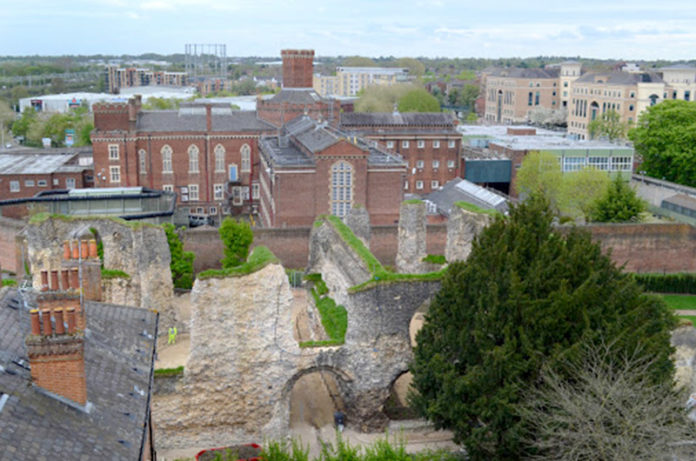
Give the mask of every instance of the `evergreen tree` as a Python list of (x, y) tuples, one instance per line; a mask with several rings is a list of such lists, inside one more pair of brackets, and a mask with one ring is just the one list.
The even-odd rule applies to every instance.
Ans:
[(499, 217), (475, 239), (468, 261), (451, 264), (426, 317), (426, 321), (418, 336), (412, 364), (414, 392), (411, 397), (413, 406), (438, 427), (453, 430), (456, 441), (465, 445), (472, 460), (519, 459), (530, 452), (529, 421), (523, 417), (524, 393), (529, 387), (537, 385), (542, 367), (556, 369), (558, 364), (576, 357), (585, 345), (604, 341), (612, 343), (616, 352), (634, 351), (640, 342), (641, 353), (655, 359), (648, 371), (650, 382), (671, 382), (673, 370), (669, 332), (675, 323), (674, 317), (661, 300), (644, 295), (633, 279), (621, 272), (590, 238), (588, 234), (573, 230), (563, 236), (552, 229), (553, 214), (546, 199), (534, 193), (528, 200), (511, 209), (509, 217)]
[(645, 208), (644, 202), (638, 197), (635, 192), (619, 174), (614, 179), (601, 197), (595, 201), (591, 208), (590, 215), (590, 220), (596, 222), (611, 222), (616, 223), (637, 220), (639, 215)]
[(219, 229), (219, 234), (224, 246), (224, 257), (221, 261), (223, 269), (234, 267), (240, 265), (246, 261), (249, 252), (249, 248), (253, 240), (253, 233), (248, 223), (243, 221), (238, 221), (228, 217), (224, 219)]

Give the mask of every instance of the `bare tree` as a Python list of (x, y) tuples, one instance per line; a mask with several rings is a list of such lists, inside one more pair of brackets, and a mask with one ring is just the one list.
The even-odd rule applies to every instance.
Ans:
[(638, 353), (618, 359), (610, 345), (586, 347), (580, 360), (562, 364), (563, 376), (547, 368), (542, 375), (541, 385), (529, 392), (528, 420), (532, 422), (531, 432), (532, 444), (538, 451), (536, 459), (569, 461), (574, 460), (684, 460), (696, 458), (696, 427), (686, 414), (687, 392), (676, 390), (669, 385), (653, 383), (650, 376), (651, 360), (641, 357)]

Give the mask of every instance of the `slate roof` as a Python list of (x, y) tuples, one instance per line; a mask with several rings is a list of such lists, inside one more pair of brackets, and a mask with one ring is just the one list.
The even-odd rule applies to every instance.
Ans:
[(63, 172), (78, 171), (82, 171), (89, 168), (85, 166), (75, 165), (66, 165), (76, 160), (78, 154), (72, 153), (62, 154), (26, 154), (21, 152), (10, 154), (0, 154), (0, 174), (7, 175), (32, 174), (50, 174), (59, 171)]
[(539, 68), (493, 68), (488, 74), (489, 76), (528, 79), (554, 79), (559, 77), (560, 68), (556, 67), (557, 68), (549, 68), (545, 69)]
[(436, 212), (448, 217), (455, 202), (462, 201), (471, 203), (483, 209), (494, 209), (504, 213), (508, 210), (507, 200), (504, 197), (464, 179), (456, 178), (446, 183), (442, 188), (426, 195), (422, 198), (430, 205), (431, 204)]
[[(204, 107), (194, 108), (186, 107), (180, 110), (154, 111), (142, 111), (138, 113), (137, 130), (145, 132), (201, 132), (206, 131), (206, 115)], [(212, 111), (212, 132), (259, 132), (276, 129), (272, 125), (258, 118), (255, 111), (218, 110), (214, 107)]]
[(323, 98), (315, 91), (312, 89), (301, 88), (303, 89), (284, 88), (279, 93), (268, 99), (263, 100), (264, 103), (279, 103), (302, 104), (314, 104), (323, 100)]
[(448, 127), (454, 127), (452, 114), (446, 113), (401, 113), (397, 112), (393, 113), (371, 113), (353, 112), (351, 113), (343, 113), (341, 116), (341, 128), (349, 128), (361, 126), (408, 126), (412, 127), (419, 126)]
[(80, 460), (84, 459), (139, 460), (148, 410), (158, 317), (157, 313), (145, 309), (92, 302), (85, 302), (87, 325), (85, 336), (85, 366), (89, 412), (79, 410), (43, 393), (31, 385), (27, 354), (24, 339), (30, 328), (28, 315), (16, 290), (7, 290), (0, 300), (0, 393), (8, 396), (0, 409), (0, 460), (34, 460), (41, 459)]
[(601, 73), (593, 72), (585, 74), (576, 80), (574, 84), (581, 83), (595, 83), (597, 79), (601, 79), (603, 84), (616, 85), (634, 85), (640, 83), (662, 83), (663, 81), (659, 75), (653, 72), (632, 73), (616, 71), (617, 72)]

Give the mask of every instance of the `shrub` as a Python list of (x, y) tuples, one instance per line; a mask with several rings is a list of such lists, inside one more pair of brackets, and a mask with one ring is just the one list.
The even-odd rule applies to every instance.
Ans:
[(165, 222), (162, 226), (166, 235), (170, 251), (171, 259), (170, 266), (174, 288), (187, 289), (191, 289), (193, 284), (194, 277), (193, 272), (194, 253), (183, 251), (183, 245), (173, 224)]
[(246, 261), (249, 252), (249, 248), (253, 240), (253, 233), (250, 226), (247, 222), (235, 220), (231, 218), (227, 217), (223, 221), (219, 229), (219, 234), (224, 247), (224, 257), (221, 261), (223, 269), (231, 268), (240, 265)]
[(634, 273), (633, 276), (637, 283), (642, 286), (645, 291), (663, 293), (696, 294), (696, 274), (692, 273), (658, 274), (660, 273), (644, 273), (642, 274)]
[(446, 259), (444, 255), (436, 254), (428, 254), (427, 256), (423, 258), (423, 262), (442, 265), (447, 263)]

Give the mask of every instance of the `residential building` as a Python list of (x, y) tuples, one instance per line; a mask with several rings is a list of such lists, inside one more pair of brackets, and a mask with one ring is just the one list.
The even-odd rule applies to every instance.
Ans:
[(356, 96), (361, 90), (373, 85), (391, 85), (408, 81), (408, 69), (404, 68), (360, 67), (336, 67), (336, 76), (322, 76), (319, 74), (314, 75), (313, 84), (314, 89), (322, 96), (326, 97), (331, 96), (340, 96), (347, 97)]
[[(94, 240), (89, 246), (89, 255), (79, 252), (76, 247), (88, 248), (86, 240), (66, 242), (67, 251), (60, 267), (41, 271), (42, 292), (10, 290), (3, 292), (0, 298), (0, 437), (3, 459), (23, 460), (50, 459), (123, 459), (151, 461), (156, 459), (151, 412), (151, 402), (158, 320), (158, 314), (153, 310), (101, 303), (101, 265)], [(71, 246), (79, 256), (73, 259)]]
[(105, 81), (108, 92), (114, 94), (118, 94), (121, 88), (137, 87), (144, 86), (174, 86), (179, 87), (187, 85), (187, 74), (184, 72), (154, 71), (146, 68), (136, 68), (134, 67), (122, 68), (112, 65), (105, 67)]
[(461, 149), (461, 136), (455, 127), (455, 121), (451, 113), (355, 113), (342, 113), (340, 124), (341, 129), (377, 142), (385, 149), (402, 157), (408, 166), (408, 171), (402, 187), (406, 193), (419, 194), (426, 194), (436, 190), (447, 182), (459, 176), (459, 164)]
[(692, 101), (696, 100), (694, 97), (696, 93), (696, 66), (683, 64), (679, 64), (660, 68), (659, 71), (667, 87), (664, 99), (678, 99), (688, 101)]
[(529, 111), (536, 108), (559, 109), (561, 105), (559, 82), (560, 69), (556, 67), (544, 69), (513, 68), (495, 69), (487, 71), (484, 82), (485, 108), (484, 118), (485, 122), (508, 124), (526, 123), (529, 119)]

